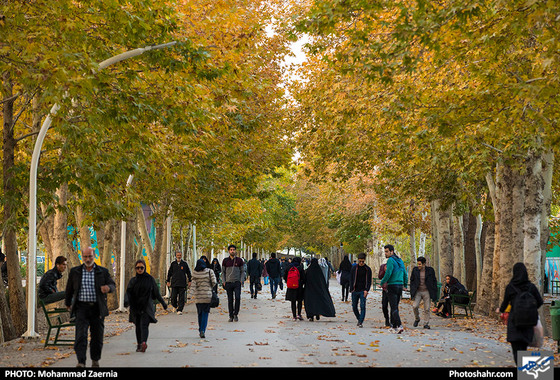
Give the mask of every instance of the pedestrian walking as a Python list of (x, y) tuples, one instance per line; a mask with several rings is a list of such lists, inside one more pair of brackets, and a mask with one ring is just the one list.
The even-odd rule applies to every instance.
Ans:
[(281, 258), (280, 260), (281, 270), (281, 276), (279, 286), (282, 291), (283, 289), (283, 285), (284, 281), (283, 281), (285, 273), (289, 268), (290, 266), (290, 264), (285, 258)]
[(264, 260), (263, 265), (263, 270), (262, 274), (263, 278), (263, 283), (264, 285), (268, 285), (269, 283), (269, 277), (268, 273), (266, 269), (266, 262), (269, 260)]
[(393, 331), (400, 334), (404, 330), (402, 324), (399, 313), (399, 305), (402, 295), (403, 290), (407, 281), (407, 272), (402, 259), (397, 256), (392, 245), (386, 245), (384, 249), (387, 260), (386, 270), (381, 282), (382, 287), (386, 284), (388, 300), (391, 311), (390, 312), (390, 321)]
[(437, 281), (435, 271), (432, 267), (427, 266), (425, 257), (418, 257), (417, 262), (417, 266), (413, 268), (410, 279), (410, 291), (411, 299), (413, 299), (413, 310), (415, 318), (414, 327), (418, 326), (421, 320), (419, 310), (420, 303), (423, 302), (424, 328), (429, 329), (429, 325), (431, 309), (431, 301), (437, 301), (438, 296), (437, 291)]
[[(217, 258), (214, 258), (211, 263), (211, 268), (214, 272), (215, 277), (218, 283), (220, 282), (221, 274), (221, 266)], [(217, 290), (217, 285), (216, 283), (215, 290)]]
[(88, 246), (82, 252), (82, 265), (73, 267), (70, 271), (65, 293), (65, 305), (75, 318), (75, 339), (74, 348), (78, 362), (78, 367), (85, 367), (88, 342), (88, 329), (91, 333), (90, 348), (90, 355), (92, 362), (92, 367), (98, 367), (102, 352), (104, 329), (104, 319), (109, 313), (107, 305), (107, 293), (116, 291), (116, 285), (107, 268), (96, 265), (94, 259), (94, 249)]
[(156, 311), (155, 309), (154, 300), (158, 300), (166, 311), (167, 305), (160, 293), (156, 281), (151, 275), (146, 272), (146, 264), (144, 260), (137, 260), (135, 264), (135, 276), (131, 278), (127, 286), (125, 297), (124, 306), (129, 308), (129, 322), (132, 322), (135, 326), (137, 346), (136, 352), (145, 352), (147, 348), (147, 344), (149, 333), (149, 323), (157, 323), (155, 316)]
[(236, 246), (232, 244), (228, 246), (229, 256), (222, 261), (223, 286), (227, 294), (228, 302), (229, 322), (238, 321), (238, 316), (240, 308), (241, 292), (241, 282), (244, 277), (245, 279), (244, 261), (240, 258), (235, 255), (237, 255)]
[[(358, 264), (352, 268), (351, 273), (350, 286), (353, 311), (358, 321), (357, 327), (363, 327), (363, 323), (366, 313), (366, 302), (368, 293), (371, 287), (372, 279), (372, 271), (370, 267), (365, 264), (366, 256), (365, 252), (358, 255)], [(359, 307), (357, 306), (359, 301)]]
[(182, 251), (176, 251), (175, 256), (176, 260), (171, 263), (167, 274), (166, 283), (171, 289), (170, 303), (176, 310), (177, 314), (181, 315), (184, 308), (187, 288), (190, 284), (192, 279), (192, 275), (188, 264), (182, 258)]
[(534, 341), (534, 327), (538, 322), (538, 308), (543, 305), (544, 301), (536, 286), (529, 279), (526, 267), (523, 263), (519, 262), (513, 265), (513, 273), (512, 278), (506, 287), (503, 300), (500, 307), (495, 312), (504, 313), (510, 304), (511, 308), (507, 321), (507, 340), (511, 345), (512, 351), (516, 365), (518, 364), (518, 351), (527, 351), (527, 347)]
[(295, 257), (289, 264), (289, 268), (284, 273), (284, 280), (286, 283), (286, 292), (285, 299), (291, 302), (291, 308), (294, 321), (299, 320), (303, 320), (302, 313), (303, 304), (305, 292), (306, 275), (302, 265), (301, 264), (301, 258)]
[(320, 316), (331, 317), (336, 317), (335, 308), (332, 299), (325, 281), (324, 275), (317, 258), (313, 258), (305, 274), (305, 280), (304, 305), (309, 322), (315, 319), (319, 320)]
[(281, 280), (281, 270), (280, 261), (276, 257), (276, 253), (272, 252), (269, 259), (265, 264), (267, 272), (269, 276), (270, 283), (270, 287), (272, 299), (275, 299), (279, 284)]
[(261, 261), (257, 257), (257, 253), (253, 252), (251, 260), (247, 263), (247, 271), (249, 276), (250, 282), (250, 290), (251, 298), (256, 299), (259, 291), (261, 290), (261, 276), (263, 269), (263, 265)]
[(65, 291), (58, 291), (57, 285), (57, 281), (63, 277), (63, 273), (67, 267), (67, 258), (63, 256), (58, 256), (55, 260), (54, 267), (44, 273), (39, 283), (39, 288), (38, 295), (44, 304), (48, 304), (60, 301), (65, 298)]
[(318, 258), (319, 265), (322, 271), (325, 278), (325, 281), (327, 285), (327, 289), (329, 286), (330, 270), (328, 261), (324, 258), (320, 258), (319, 260)]
[(211, 268), (207, 267), (207, 262), (201, 259), (199, 259), (196, 264), (192, 277), (192, 295), (195, 301), (197, 311), (199, 334), (200, 338), (205, 338), (205, 332), (207, 327), (210, 310), (210, 304), (212, 297), (212, 289), (216, 286), (217, 282), (214, 272)]
[[(387, 290), (387, 286), (382, 286), (382, 295), (381, 306), (385, 321), (385, 325), (386, 327), (390, 327), (391, 326), (389, 314), (389, 304)], [(378, 278), (379, 280), (383, 279), (386, 269), (386, 263), (382, 263), (380, 267), (378, 274)]]
[(339, 266), (338, 274), (340, 272), (340, 284), (342, 288), (342, 301), (347, 303), (348, 299), (350, 286), (350, 280), (352, 265), (349, 259), (348, 255), (345, 255)]

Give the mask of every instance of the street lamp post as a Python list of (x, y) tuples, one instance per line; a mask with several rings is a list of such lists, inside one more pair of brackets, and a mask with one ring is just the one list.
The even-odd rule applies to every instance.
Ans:
[[(22, 337), (30, 338), (34, 338), (39, 336), (35, 330), (36, 292), (36, 261), (37, 239), (36, 228), (37, 206), (37, 174), (38, 164), (42, 146), (47, 132), (52, 122), (52, 118), (57, 113), (60, 108), (59, 104), (54, 104), (42, 125), (35, 144), (31, 160), (29, 194), (29, 217), (28, 221), (29, 225), (27, 268), (27, 309), (28, 313), (27, 330)], [(176, 40), (165, 44), (134, 49), (117, 55), (99, 63), (98, 71), (118, 62), (140, 55), (148, 51), (170, 47), (176, 44)]]

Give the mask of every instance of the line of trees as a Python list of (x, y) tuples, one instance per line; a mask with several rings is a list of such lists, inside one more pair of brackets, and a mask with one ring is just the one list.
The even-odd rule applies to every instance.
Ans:
[[(283, 58), (288, 52), (289, 40), (280, 33), (268, 33), (277, 10), (272, 2), (253, 0), (226, 1), (204, 0), (155, 1), (151, 0), (77, 2), (69, 0), (58, 1), (56, 8), (48, 1), (17, 1), (0, 1), (0, 71), (3, 132), (1, 205), (2, 221), (0, 234), (7, 259), (9, 282), (7, 292), (0, 283), (0, 341), (12, 339), (25, 332), (27, 316), (25, 293), (19, 268), (18, 251), (27, 249), (27, 230), (29, 164), (36, 135), (51, 106), (56, 103), (61, 106), (43, 144), (38, 176), (38, 232), (48, 260), (60, 255), (68, 257), (70, 265), (78, 265), (79, 257), (72, 239), (84, 246), (91, 245), (89, 227), (97, 231), (101, 265), (111, 267), (111, 260), (119, 262), (120, 221), (127, 221), (127, 263), (145, 248), (154, 275), (162, 277), (166, 247), (166, 219), (172, 216), (177, 230), (194, 223), (219, 225), (230, 217), (228, 211), (253, 195), (262, 177), (291, 160), (290, 132), (284, 124)], [(177, 41), (175, 47), (150, 52), (100, 71), (96, 70), (99, 62), (128, 50), (170, 42)], [(148, 241), (141, 202), (153, 210), (153, 222), (157, 232), (154, 246)], [(239, 240), (240, 236), (214, 234), (216, 246)], [(68, 226), (74, 227), (74, 236), (68, 234)], [(130, 174), (135, 180), (127, 186)]]
[[(557, 190), (558, 169), (554, 164), (560, 133), (558, 126), (559, 92), (559, 5), (548, 2), (500, 1), (465, 2), (450, 0), (442, 2), (418, 1), (322, 1), (308, 1), (294, 9), (293, 32), (307, 35), (309, 59), (299, 71), (300, 80), (292, 86), (294, 123), (298, 125), (298, 141), (303, 158), (316, 178), (339, 182), (365, 175), (371, 179), (378, 197), (376, 208), (405, 213), (394, 219), (405, 231), (420, 231), (422, 214), (432, 220), (431, 228), (423, 231), (432, 235), (433, 261), (442, 279), (448, 273), (469, 282), (472, 290), (478, 290), (477, 308), (486, 314), (494, 310), (510, 278), (512, 265), (520, 260), (527, 265), (531, 280), (543, 287), (544, 260), (550, 233), (549, 219)], [(473, 246), (467, 249), (474, 257), (465, 261), (465, 242)], [(468, 279), (470, 273), (476, 273), (476, 282)]]

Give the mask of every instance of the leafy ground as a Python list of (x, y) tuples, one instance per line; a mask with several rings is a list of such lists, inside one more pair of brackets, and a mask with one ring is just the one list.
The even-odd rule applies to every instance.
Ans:
[[(74, 355), (73, 347), (44, 347), (44, 338), (46, 334), (46, 324), (43, 316), (40, 312), (37, 317), (38, 324), (37, 330), (42, 338), (36, 339), (29, 339), (19, 338), (0, 345), (0, 367), (48, 367), (60, 360)], [(506, 339), (506, 328), (501, 322), (494, 318), (477, 315), (475, 319), (456, 318), (443, 321), (439, 320), (439, 324), (444, 323), (445, 327), (455, 331), (465, 331), (481, 338), (495, 340), (504, 344), (504, 350), (510, 349)], [(105, 339), (121, 334), (125, 331), (132, 328), (132, 324), (128, 322), (128, 313), (113, 312), (106, 318)], [(555, 352), (555, 363), (560, 362), (560, 356), (557, 352), (557, 343), (546, 337), (543, 349)], [(404, 338), (413, 338), (415, 334), (423, 334), (422, 329), (407, 329)], [(403, 310), (411, 311), (411, 300), (403, 299)], [(431, 350), (429, 345), (420, 345), (414, 349), (419, 352)], [(544, 313), (547, 317), (546, 324), (550, 333), (550, 320), (548, 308)], [(288, 316), (279, 320), (279, 324), (289, 324)], [(459, 354), (463, 354), (460, 347), (449, 348)], [(353, 324), (348, 324), (348, 330), (352, 331)], [(325, 336), (319, 335), (318, 339), (329, 339)], [(159, 310), (159, 315), (164, 314), (168, 311)], [(375, 350), (375, 341), (369, 345)], [(496, 366), (503, 366), (505, 363), (496, 363)], [(364, 341), (358, 344), (370, 344)], [(259, 341), (254, 343), (259, 346)], [(473, 366), (478, 365), (473, 361)]]

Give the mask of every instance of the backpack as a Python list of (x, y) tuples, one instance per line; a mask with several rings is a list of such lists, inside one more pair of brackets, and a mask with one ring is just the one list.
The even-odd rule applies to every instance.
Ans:
[(520, 290), (515, 287), (513, 287), (517, 294), (513, 302), (512, 309), (513, 314), (512, 316), (512, 320), (515, 327), (532, 327), (537, 325), (538, 319), (537, 302), (534, 296), (527, 290)]
[(297, 267), (291, 267), (288, 272), (286, 284), (289, 289), (295, 289), (299, 288), (299, 283), (300, 275), (299, 271)]

